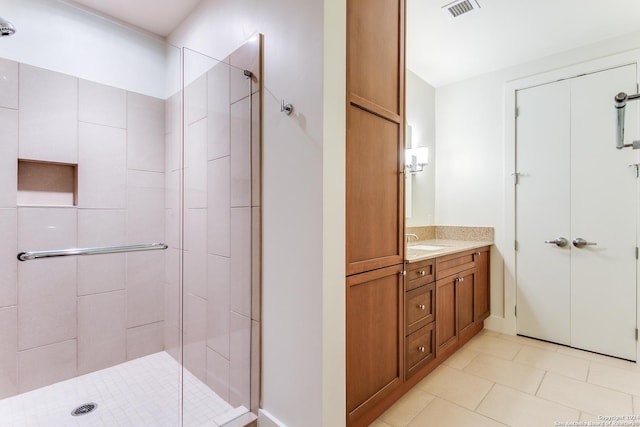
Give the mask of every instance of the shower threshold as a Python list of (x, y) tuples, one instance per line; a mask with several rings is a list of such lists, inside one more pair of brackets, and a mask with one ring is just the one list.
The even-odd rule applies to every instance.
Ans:
[[(180, 410), (180, 383), (181, 365), (167, 353), (162, 351), (105, 369), (80, 376), (15, 396), (0, 400), (0, 419), (3, 427), (102, 426), (137, 427), (179, 427)], [(184, 370), (184, 427), (212, 427), (236, 425), (233, 421), (249, 412), (243, 407), (233, 407), (187, 370)], [(94, 402), (99, 405), (95, 410), (81, 416), (72, 416), (71, 411), (87, 402)]]

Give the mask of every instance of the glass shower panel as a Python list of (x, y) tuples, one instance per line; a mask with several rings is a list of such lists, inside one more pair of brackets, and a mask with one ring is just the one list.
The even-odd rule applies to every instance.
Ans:
[[(182, 140), (180, 50), (155, 39), (59, 2), (24, 0), (9, 2), (13, 22), (25, 38), (3, 38), (0, 65), (0, 251), (0, 424), (15, 426), (64, 426), (81, 424), (119, 426), (179, 426), (181, 417), (180, 310), (179, 281), (179, 223), (172, 218), (180, 213), (180, 184), (174, 181), (174, 164), (166, 142)], [(95, 248), (156, 243), (166, 242), (170, 249), (59, 257), (18, 261), (18, 252)], [(78, 43), (68, 43), (52, 37), (49, 29), (37, 23), (49, 19), (64, 28), (62, 39), (75, 30)], [(83, 51), (83, 36), (113, 48)], [(19, 49), (26, 38), (31, 43), (29, 52)], [(173, 122), (171, 112), (177, 108), (179, 118)]]
[(183, 402), (183, 426), (188, 427), (207, 425), (228, 425), (247, 415), (251, 407), (251, 332), (252, 228), (251, 185), (252, 170), (251, 145), (251, 74), (230, 65), (229, 60), (219, 61), (188, 49), (183, 49), (184, 103), (184, 193), (183, 216), (184, 220), (183, 271), (183, 341), (184, 345)]

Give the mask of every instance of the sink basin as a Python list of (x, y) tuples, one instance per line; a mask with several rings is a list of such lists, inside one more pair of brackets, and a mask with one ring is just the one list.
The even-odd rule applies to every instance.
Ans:
[(408, 249), (418, 250), (425, 251), (437, 251), (441, 250), (445, 248), (445, 246), (427, 245), (420, 244), (418, 245), (409, 246)]

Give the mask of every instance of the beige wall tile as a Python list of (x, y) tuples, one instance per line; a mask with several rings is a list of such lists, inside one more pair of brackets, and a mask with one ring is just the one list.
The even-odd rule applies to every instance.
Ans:
[(76, 338), (77, 317), (76, 276), (76, 259), (72, 257), (62, 258), (44, 259), (20, 263), (19, 272), (20, 284), (18, 288), (18, 326), (19, 350), (25, 350)]
[(240, 207), (251, 206), (252, 171), (251, 134), (251, 98), (247, 97), (231, 106), (230, 143), (230, 172), (231, 176), (230, 187), (230, 198), (232, 207)]
[(208, 255), (208, 280), (209, 284), (208, 293), (209, 297), (207, 303), (207, 345), (225, 358), (230, 358), (230, 332), (229, 328), (230, 322), (230, 274), (229, 270), (230, 262), (229, 258), (221, 257), (213, 255)]
[(208, 74), (208, 160), (218, 159), (230, 155), (229, 137), (229, 109), (230, 105), (229, 98), (229, 71), (230, 67), (227, 63), (220, 62), (211, 69)]
[(230, 369), (229, 360), (223, 357), (212, 349), (207, 347), (207, 357), (206, 380), (207, 385), (219, 396), (227, 402), (229, 402), (229, 371)]
[(0, 309), (0, 399), (11, 396), (17, 393), (18, 389), (17, 378), (17, 307), (7, 307)]
[(520, 352), (513, 361), (544, 370), (558, 373), (565, 376), (585, 381), (587, 376), (589, 365), (588, 361), (563, 354), (526, 346)]
[(19, 157), (25, 159), (69, 163), (78, 163), (78, 78), (20, 63), (20, 87), (19, 102), (20, 106), (19, 129), (20, 134)]
[(126, 291), (120, 291), (103, 293), (78, 297), (78, 371), (80, 375), (109, 367), (126, 361)]
[(3, 236), (0, 240), (0, 284), (0, 307), (16, 306), (17, 302), (17, 266), (18, 262), (16, 258), (18, 251), (17, 220), (17, 210), (15, 209), (0, 209), (0, 236)]
[(127, 253), (127, 282), (126, 286), (127, 296), (127, 328), (145, 325), (163, 320), (164, 312), (164, 251), (149, 251), (150, 252)]
[(7, 208), (15, 208), (17, 199), (17, 169), (18, 147), (19, 142), (18, 135), (18, 111), (4, 108), (0, 108), (0, 127), (3, 136), (0, 142), (0, 207)]
[(97, 83), (82, 79), (79, 79), (79, 121), (84, 122), (125, 129), (127, 124), (127, 95), (125, 90)]
[(164, 349), (165, 326), (163, 321), (149, 324), (127, 329), (126, 332), (126, 356), (127, 360), (133, 359), (156, 353)]
[(79, 123), (78, 206), (82, 208), (98, 208), (121, 209), (126, 208), (127, 148), (126, 130), (88, 123)]
[(165, 117), (165, 104), (163, 100), (139, 94), (127, 92), (127, 132), (128, 168), (137, 170), (163, 172), (165, 167), (164, 151), (165, 131), (164, 121)]
[(579, 421), (580, 411), (565, 407), (497, 384), (488, 394), (478, 408), (477, 412), (498, 421), (510, 426), (527, 427), (553, 426), (554, 422), (573, 421)]
[[(183, 352), (184, 362), (184, 367), (192, 374), (201, 381), (206, 383), (206, 345), (204, 341), (185, 341)], [(191, 385), (189, 384), (185, 384), (185, 388)]]
[(491, 388), (493, 383), (489, 381), (467, 373), (456, 370), (445, 365), (441, 365), (423, 380), (418, 383), (416, 387), (426, 392), (437, 396), (457, 404), (471, 410), (475, 410), (478, 405)]
[(208, 254), (230, 257), (230, 194), (229, 179), (230, 169), (229, 156), (208, 162), (208, 217), (207, 221), (208, 241)]
[(231, 254), (230, 261), (230, 281), (234, 285), (230, 287), (230, 298), (231, 310), (246, 317), (251, 317), (251, 297), (252, 293), (251, 282), (251, 273), (252, 261), (251, 257), (252, 231), (251, 208), (248, 207), (244, 208), (231, 208), (231, 241), (230, 250)]
[(468, 427), (504, 427), (504, 425), (477, 413), (473, 412), (442, 399), (436, 398), (406, 426), (409, 427), (443, 426)]
[(528, 366), (508, 361), (484, 354), (480, 354), (471, 361), (464, 371), (500, 384), (531, 394), (535, 394), (543, 378), (545, 371)]
[[(126, 257), (125, 253), (103, 255), (92, 257), (78, 257), (78, 295), (86, 295), (117, 290), (125, 289), (126, 267)], [(86, 209), (78, 209), (78, 247), (85, 247), (121, 245), (126, 244), (126, 210)]]
[(250, 362), (251, 350), (251, 322), (250, 318), (232, 312), (230, 321), (230, 402), (232, 406), (242, 405), (250, 409), (250, 380), (251, 374), (250, 370), (251, 366)]
[(0, 59), (0, 91), (3, 95), (0, 100), (0, 107), (14, 109), (18, 109), (19, 87), (19, 63), (5, 59)]
[(165, 217), (164, 207), (165, 203), (164, 180), (164, 173), (147, 172), (128, 170), (127, 175), (127, 241), (132, 244), (139, 243), (146, 243), (162, 241), (164, 237), (165, 227), (164, 221)]
[(547, 399), (572, 408), (600, 415), (612, 415), (629, 414), (632, 410), (632, 398), (630, 395), (595, 385), (573, 379), (549, 372), (545, 376), (538, 392), (537, 396)]
[(185, 130), (185, 192), (184, 196), (185, 202), (187, 208), (207, 208), (207, 124), (206, 120), (201, 120), (187, 126)]
[(207, 298), (207, 209), (186, 209), (184, 220), (185, 243), (184, 262), (184, 286), (185, 292), (193, 294), (205, 299)]
[(71, 378), (76, 376), (76, 340), (74, 339), (18, 352), (18, 368), (19, 392), (22, 393), (51, 384)]
[(207, 74), (205, 73), (186, 86), (185, 91), (185, 108), (186, 122), (187, 126), (207, 117)]

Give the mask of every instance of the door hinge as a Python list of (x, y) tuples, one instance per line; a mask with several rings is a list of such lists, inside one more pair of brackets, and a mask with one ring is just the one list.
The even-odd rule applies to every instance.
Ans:
[(519, 183), (519, 177), (520, 173), (516, 172), (515, 172), (511, 174), (513, 177), (514, 181), (514, 185), (518, 185)]
[(517, 306), (514, 306), (514, 314), (516, 318), (517, 316)]
[(640, 251), (639, 247), (635, 247), (635, 257), (638, 261), (639, 257), (639, 253)]
[(638, 328), (636, 328), (635, 331), (635, 340), (638, 341)]
[(518, 251), (518, 241), (516, 240), (514, 240), (514, 250), (517, 251)]
[(519, 106), (516, 106), (515, 109), (514, 114), (516, 119), (517, 118), (519, 117)]

